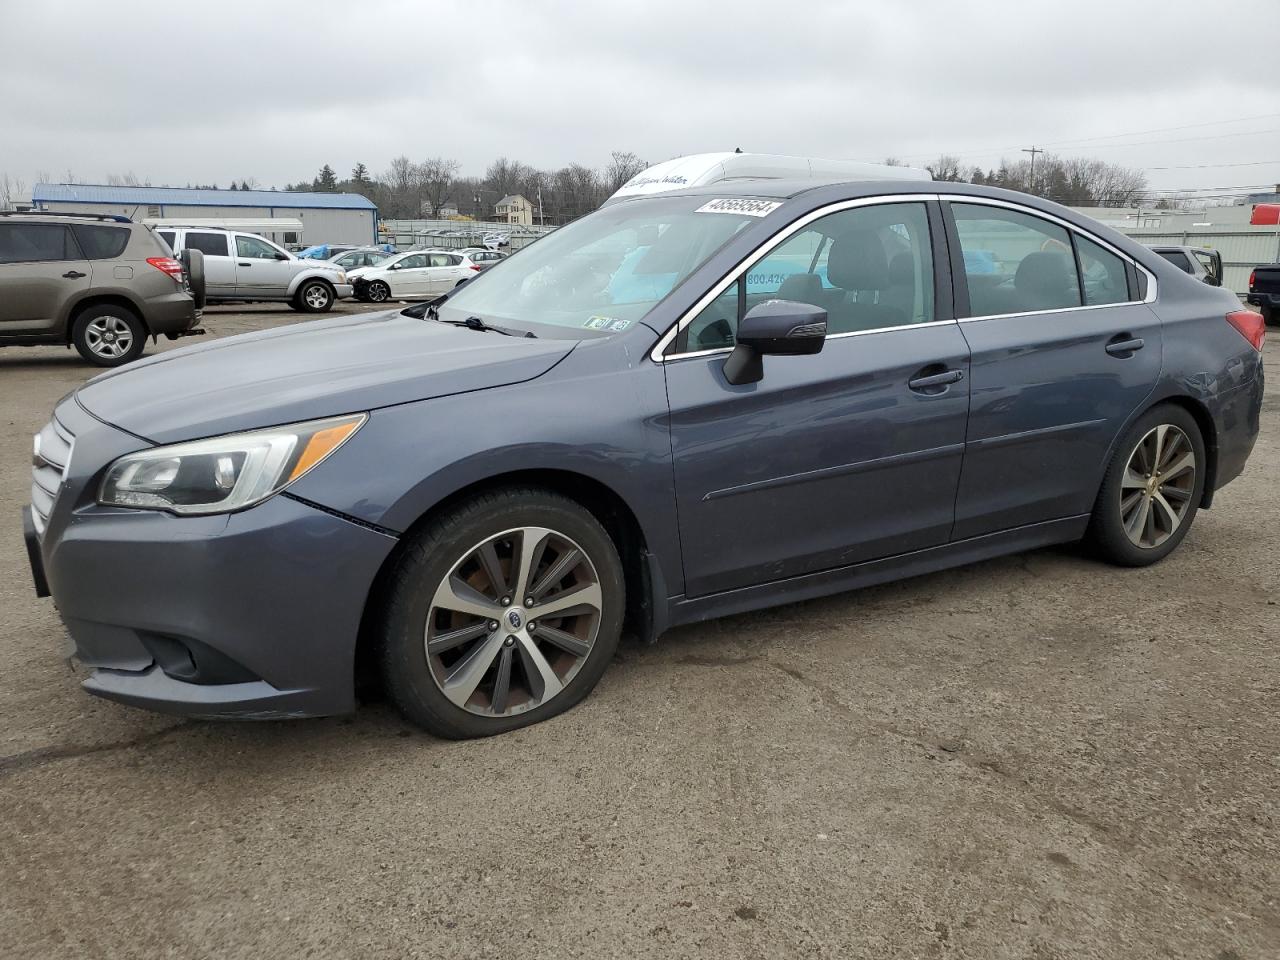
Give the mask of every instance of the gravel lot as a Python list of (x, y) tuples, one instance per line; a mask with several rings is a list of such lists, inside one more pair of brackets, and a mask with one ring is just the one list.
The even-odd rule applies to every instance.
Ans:
[[(366, 704), (353, 718), (246, 725), (178, 721), (93, 699), (77, 687), (83, 671), (60, 658), (65, 636), (51, 602), (33, 597), (18, 514), (27, 501), (31, 439), (59, 398), (94, 372), (64, 349), (0, 349), (0, 945), (0, 958), (691, 957), (1280, 958), (1280, 633), (1279, 366), (1273, 345), (1263, 432), (1246, 475), (1225, 490), (1176, 554), (1158, 567), (1128, 572), (1099, 565), (1072, 549), (1042, 551), (855, 593), (674, 631), (650, 648), (627, 644), (593, 696), (570, 714), (516, 734), (481, 742), (443, 743), (411, 729), (385, 704)], [(302, 320), (283, 306), (209, 310), (206, 327), (217, 336)]]

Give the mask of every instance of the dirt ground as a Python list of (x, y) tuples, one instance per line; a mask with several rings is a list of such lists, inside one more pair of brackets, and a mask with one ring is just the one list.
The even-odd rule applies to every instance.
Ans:
[[(1195, 958), (1233, 960), (1280, 957), (1280, 578), (1280, 497), (1280, 365), (1273, 344), (1262, 434), (1246, 475), (1223, 491), (1170, 560), (1147, 570), (1110, 569), (1071, 549), (1045, 550), (855, 593), (672, 631), (653, 647), (625, 646), (594, 695), (567, 716), (488, 742), (445, 743), (411, 729), (385, 704), (365, 705), (353, 718), (256, 724), (184, 722), (97, 700), (78, 689), (84, 671), (62, 659), (64, 633), (51, 602), (33, 596), (18, 516), (28, 497), (31, 439), (59, 398), (94, 372), (61, 348), (0, 350), (0, 958), (183, 958), (740, 957)], [(288, 308), (210, 309), (211, 336), (300, 321)]]

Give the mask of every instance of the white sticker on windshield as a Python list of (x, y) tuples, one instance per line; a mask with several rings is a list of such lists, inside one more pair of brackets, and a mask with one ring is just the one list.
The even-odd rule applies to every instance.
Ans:
[(720, 213), (739, 214), (760, 217), (764, 217), (782, 205), (782, 201), (773, 201), (745, 198), (724, 198), (711, 201), (698, 208), (695, 212), (700, 213)]

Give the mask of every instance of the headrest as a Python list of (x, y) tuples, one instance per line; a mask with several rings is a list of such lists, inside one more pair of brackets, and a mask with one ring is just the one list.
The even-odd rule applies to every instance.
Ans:
[(890, 262), (888, 271), (890, 284), (894, 286), (914, 285), (914, 279), (915, 257), (909, 252), (903, 252), (894, 256)]
[(822, 293), (822, 284), (820, 279), (817, 275), (809, 273), (798, 273), (787, 276), (783, 281), (776, 295), (777, 299), (788, 300), (816, 305)]
[(828, 277), (832, 284), (842, 289), (868, 291), (885, 289), (889, 284), (887, 257), (882, 244), (874, 232), (862, 230), (854, 230), (841, 236), (834, 241), (828, 259)]
[(1032, 252), (1025, 256), (1019, 265), (1015, 274), (1014, 285), (1017, 290), (1032, 293), (1051, 293), (1060, 296), (1065, 294), (1068, 283), (1068, 262), (1065, 254), (1052, 251)]

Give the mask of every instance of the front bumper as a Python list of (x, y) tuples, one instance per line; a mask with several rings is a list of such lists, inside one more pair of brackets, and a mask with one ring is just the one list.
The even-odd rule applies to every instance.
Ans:
[(76, 410), (74, 398), (60, 406), (57, 418), (75, 437), (75, 453), (41, 534), (26, 516), (33, 575), (43, 574), (74, 645), (74, 655), (94, 671), (83, 685), (89, 692), (136, 706), (198, 717), (252, 718), (312, 716), (349, 712), (354, 706), (354, 654), (364, 606), (377, 572), (396, 543), (394, 538), (282, 494), (239, 514), (204, 517), (178, 517), (159, 512), (97, 507), (93, 497), (103, 465), (138, 442)]
[(354, 292), (352, 283), (334, 285), (335, 295), (338, 299), (344, 299), (351, 298)]

